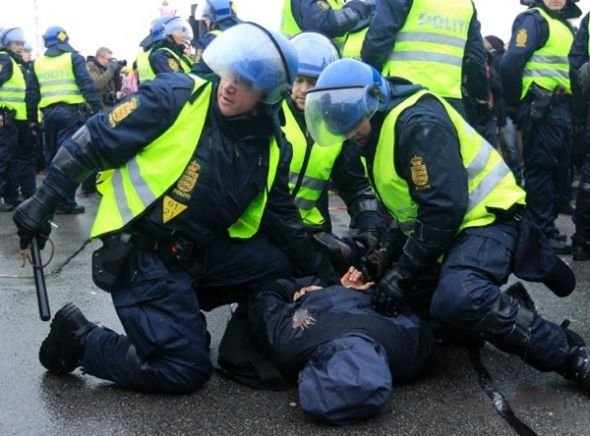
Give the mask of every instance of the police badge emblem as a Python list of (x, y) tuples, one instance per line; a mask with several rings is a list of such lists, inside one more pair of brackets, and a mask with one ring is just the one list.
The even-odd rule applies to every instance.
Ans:
[(411, 168), (411, 177), (416, 189), (422, 190), (429, 189), (430, 185), (428, 184), (429, 178), (427, 166), (425, 165), (422, 157), (416, 155), (410, 160)]

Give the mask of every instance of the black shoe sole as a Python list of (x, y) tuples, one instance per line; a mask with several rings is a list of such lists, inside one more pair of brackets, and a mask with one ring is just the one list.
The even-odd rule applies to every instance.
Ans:
[(59, 310), (55, 315), (50, 326), (50, 333), (41, 345), (39, 352), (39, 359), (42, 365), (51, 372), (62, 375), (66, 374), (71, 372), (79, 366), (75, 363), (68, 362), (63, 358), (66, 350), (64, 348), (64, 338), (69, 332), (58, 328), (58, 324), (62, 318), (67, 318), (73, 313), (79, 310), (73, 303), (68, 303)]

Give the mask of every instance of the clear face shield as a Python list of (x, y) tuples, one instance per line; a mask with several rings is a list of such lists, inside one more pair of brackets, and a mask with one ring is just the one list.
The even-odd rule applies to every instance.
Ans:
[(319, 146), (331, 146), (342, 142), (351, 137), (370, 120), (379, 108), (379, 101), (376, 95), (375, 86), (360, 86), (356, 87), (313, 89), (307, 95), (305, 105), (305, 119), (310, 133)]
[(173, 37), (177, 44), (190, 43), (193, 38), (193, 32), (191, 27), (189, 23), (182, 19), (175, 19), (166, 24), (166, 29), (165, 33)]
[(288, 94), (290, 86), (285, 65), (276, 45), (266, 33), (255, 25), (247, 24), (241, 24), (230, 28), (212, 41), (203, 53), (203, 60), (219, 77), (231, 83), (238, 88), (260, 94), (262, 103), (271, 104), (277, 103)]

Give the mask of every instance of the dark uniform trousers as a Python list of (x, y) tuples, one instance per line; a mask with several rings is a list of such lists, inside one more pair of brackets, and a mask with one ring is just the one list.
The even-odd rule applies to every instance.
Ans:
[[(84, 114), (80, 110), (81, 105), (75, 105), (59, 103), (43, 109), (44, 131), (45, 138), (44, 143), (44, 155), (46, 162), (50, 163), (64, 140), (71, 136), (86, 122)], [(75, 192), (63, 203), (66, 207), (71, 206), (75, 206)]]
[(576, 201), (576, 206), (573, 218), (575, 224), (576, 234), (578, 237), (585, 241), (590, 241), (590, 144), (586, 144), (587, 149), (586, 151), (584, 163), (582, 167), (581, 174)]
[(15, 152), (13, 169), (12, 174), (12, 183), (19, 187), (23, 198), (25, 199), (31, 197), (34, 193), (36, 189), (36, 167), (38, 150), (36, 141), (26, 121), (16, 121), (18, 129), (18, 145)]
[(512, 270), (513, 259), (519, 234), (519, 226), (515, 220), (509, 219), (484, 227), (469, 228), (463, 231), (447, 255), (441, 270), (441, 277), (431, 302), (430, 313), (435, 321), (454, 330), (464, 331), (466, 336), (478, 335), (502, 350), (517, 354), (525, 361), (541, 371), (550, 371), (560, 369), (570, 348), (566, 336), (561, 327), (521, 307), (515, 299), (502, 297), (499, 287), (506, 282)]
[(18, 140), (18, 127), (13, 123), (0, 127), (0, 197), (4, 197), (4, 201), (8, 203), (12, 203), (16, 201), (18, 194), (17, 188), (14, 183), (12, 175), (12, 170), (14, 163), (14, 158), (16, 153)]
[(567, 103), (562, 103), (557, 106), (553, 106), (550, 113), (540, 122), (534, 123), (526, 117), (523, 124), (523, 152), (526, 198), (527, 206), (533, 217), (534, 221), (547, 237), (555, 236), (558, 232), (554, 222), (557, 218), (564, 193), (570, 180), (571, 162), (571, 125)]
[(137, 250), (132, 254), (126, 283), (112, 293), (113, 303), (127, 335), (120, 335), (105, 327), (97, 327), (88, 335), (82, 365), (86, 373), (112, 381), (124, 387), (147, 391), (167, 392), (180, 394), (195, 391), (207, 381), (213, 371), (209, 356), (209, 343), (206, 325), (197, 294), (222, 293), (230, 287), (235, 288), (240, 287), (244, 294), (247, 288), (268, 280), (292, 275), (291, 263), (285, 253), (261, 236), (244, 241), (235, 241), (228, 239), (215, 240), (197, 255), (197, 268), (190, 273), (178, 266), (167, 266), (157, 252)]

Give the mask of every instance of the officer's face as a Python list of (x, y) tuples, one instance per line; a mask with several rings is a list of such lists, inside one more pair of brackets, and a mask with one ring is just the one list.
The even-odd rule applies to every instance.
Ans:
[(549, 9), (553, 11), (559, 11), (564, 8), (567, 2), (567, 0), (543, 0), (544, 5)]
[(366, 146), (370, 137), (372, 129), (370, 121), (367, 118), (363, 123), (354, 133), (350, 138), (360, 147), (362, 148)]
[(307, 77), (307, 76), (298, 75), (293, 85), (292, 90), (291, 97), (294, 102), (296, 106), (300, 111), (304, 111), (305, 100), (308, 92), (315, 87), (317, 80), (316, 78)]
[(261, 96), (260, 92), (245, 84), (241, 84), (238, 79), (230, 80), (221, 78), (217, 94), (217, 100), (220, 111), (226, 117), (232, 117), (242, 115), (251, 111), (256, 107), (260, 100)]
[(7, 49), (12, 52), (16, 54), (21, 54), (24, 47), (24, 42), (23, 42), (17, 41), (19, 42), (12, 42), (7, 45)]

